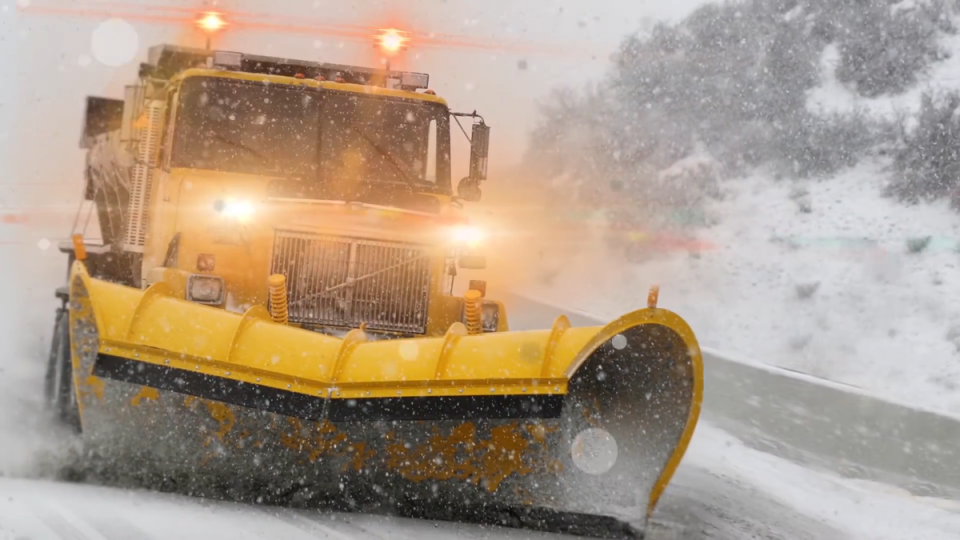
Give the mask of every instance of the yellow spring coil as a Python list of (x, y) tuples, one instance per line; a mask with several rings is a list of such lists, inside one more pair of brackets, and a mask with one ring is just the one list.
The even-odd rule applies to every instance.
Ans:
[(481, 301), (482, 295), (479, 291), (471, 289), (465, 292), (464, 297), (465, 325), (469, 334), (478, 334), (482, 333), (482, 303)]
[(273, 274), (268, 279), (270, 302), (270, 311), (273, 321), (277, 323), (284, 324), (288, 324), (288, 314), (286, 280), (285, 276), (281, 274)]

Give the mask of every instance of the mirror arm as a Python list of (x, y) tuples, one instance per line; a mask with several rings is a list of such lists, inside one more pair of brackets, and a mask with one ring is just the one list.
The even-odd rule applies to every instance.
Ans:
[(472, 113), (466, 113), (450, 112), (450, 115), (454, 117), (462, 117), (479, 118), (481, 123), (485, 124), (485, 119), (474, 110)]
[(472, 141), (470, 137), (466, 132), (459, 120), (457, 118), (458, 115), (454, 114), (451, 115), (453, 116), (455, 121), (468, 142), (472, 144)]

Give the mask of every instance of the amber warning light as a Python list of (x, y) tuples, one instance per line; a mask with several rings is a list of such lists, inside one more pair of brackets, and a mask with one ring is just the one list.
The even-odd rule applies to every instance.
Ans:
[(203, 30), (210, 33), (216, 32), (224, 27), (226, 23), (220, 14), (215, 12), (207, 12), (202, 14), (197, 20), (197, 25)]
[(407, 48), (407, 44), (409, 40), (405, 33), (395, 29), (383, 29), (377, 37), (377, 44), (386, 54), (393, 54)]
[(211, 36), (225, 27), (227, 23), (221, 14), (216, 12), (204, 12), (195, 20), (196, 24), (206, 35), (206, 47), (209, 51), (211, 47)]

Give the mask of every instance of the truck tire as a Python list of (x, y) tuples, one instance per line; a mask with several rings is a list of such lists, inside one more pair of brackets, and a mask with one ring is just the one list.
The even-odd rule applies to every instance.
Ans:
[(75, 388), (72, 373), (72, 365), (69, 334), (69, 315), (66, 309), (59, 309), (51, 345), (51, 349), (45, 381), (45, 394), (47, 409), (58, 422), (68, 427), (76, 433), (80, 433), (80, 421)]
[(58, 308), (56, 315), (55, 322), (52, 334), (51, 343), (47, 366), (45, 371), (44, 386), (44, 403), (49, 409), (54, 397), (57, 384), (57, 374), (56, 364), (58, 356), (60, 332), (58, 332), (60, 324), (61, 318), (66, 315), (66, 310), (62, 308)]

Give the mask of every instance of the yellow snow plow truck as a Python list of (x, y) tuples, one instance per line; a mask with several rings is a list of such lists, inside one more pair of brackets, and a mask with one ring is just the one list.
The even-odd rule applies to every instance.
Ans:
[[(78, 232), (60, 245), (71, 261), (52, 340), (46, 395), (52, 414), (76, 432), (87, 460), (116, 478), (153, 478), (156, 485), (203, 495), (216, 493), (270, 503), (305, 504), (598, 535), (643, 535), (649, 516), (685, 452), (698, 418), (702, 391), (702, 357), (695, 336), (681, 317), (657, 306), (653, 288), (647, 306), (601, 327), (572, 327), (565, 315), (543, 330), (509, 331), (504, 303), (487, 298), (484, 281), (472, 281), (464, 294), (452, 294), (457, 268), (483, 269), (482, 236), (463, 216), (464, 203), (477, 202), (486, 171), (489, 128), (480, 115), (455, 113), (428, 86), (428, 75), (162, 45), (154, 47), (122, 99), (88, 97), (81, 147), (87, 150), (85, 203), (99, 222), (101, 242), (86, 241)], [(451, 134), (471, 122), (469, 174), (452, 189)]]

